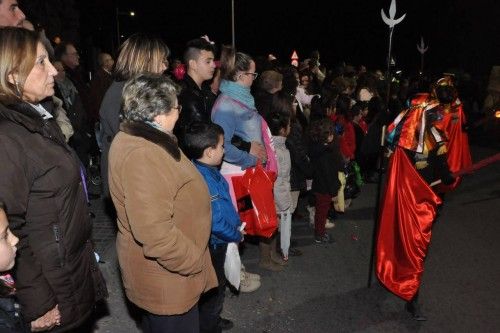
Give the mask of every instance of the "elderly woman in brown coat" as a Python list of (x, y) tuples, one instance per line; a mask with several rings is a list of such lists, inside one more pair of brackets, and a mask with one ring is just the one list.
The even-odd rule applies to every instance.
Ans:
[(211, 229), (211, 205), (209, 192), (203, 179), (194, 166), (178, 147), (176, 137), (171, 133), (181, 111), (177, 99), (177, 89), (169, 78), (155, 74), (143, 74), (131, 79), (125, 84), (123, 92), (123, 108), (125, 121), (120, 125), (120, 131), (112, 142), (109, 158), (109, 175), (110, 193), (117, 212), (118, 229), (117, 250), (126, 294), (131, 301), (144, 310), (143, 327), (145, 332), (199, 332), (199, 321), (197, 303), (201, 294), (218, 285), (207, 246)]

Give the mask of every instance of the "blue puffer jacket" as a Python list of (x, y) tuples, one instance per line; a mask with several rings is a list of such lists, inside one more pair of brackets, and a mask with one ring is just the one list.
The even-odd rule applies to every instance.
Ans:
[(210, 241), (210, 245), (214, 247), (220, 244), (235, 242), (241, 242), (242, 236), (239, 230), (241, 223), (240, 219), (233, 205), (230, 197), (228, 184), (216, 167), (211, 166), (195, 160), (193, 162), (207, 183), (211, 198), (212, 218), (212, 223)]

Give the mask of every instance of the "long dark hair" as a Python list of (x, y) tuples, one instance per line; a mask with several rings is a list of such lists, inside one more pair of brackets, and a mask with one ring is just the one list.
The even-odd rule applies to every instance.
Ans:
[(312, 142), (322, 144), (327, 143), (330, 135), (335, 135), (335, 130), (334, 123), (328, 118), (319, 119), (312, 121), (309, 130), (309, 136)]

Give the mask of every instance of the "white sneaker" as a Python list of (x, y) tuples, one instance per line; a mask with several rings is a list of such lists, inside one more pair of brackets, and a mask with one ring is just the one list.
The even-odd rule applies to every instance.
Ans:
[(327, 219), (325, 224), (325, 228), (327, 229), (331, 229), (331, 228), (335, 227), (335, 223), (329, 219)]
[(259, 274), (247, 272), (245, 271), (246, 278), (255, 280), (259, 281), (261, 280), (261, 276)]
[(262, 283), (258, 280), (250, 279), (245, 276), (249, 273), (245, 274), (242, 270), (240, 285), (240, 292), (247, 293), (253, 292), (260, 288), (261, 284)]

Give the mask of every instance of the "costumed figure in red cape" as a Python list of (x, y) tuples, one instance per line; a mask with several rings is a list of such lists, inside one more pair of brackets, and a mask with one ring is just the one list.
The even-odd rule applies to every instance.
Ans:
[[(433, 85), (431, 93), (418, 94), (411, 102), (411, 107), (417, 107), (425, 104), (438, 103), (436, 92), (438, 86), (442, 94), (446, 94), (446, 103), (440, 103), (439, 110), (441, 120), (435, 126), (445, 134), (448, 141), (447, 144), (448, 156), (447, 160), (451, 172), (455, 173), (461, 170), (469, 168), (472, 164), (467, 132), (465, 131), (466, 123), (466, 118), (463, 110), (463, 106), (459, 98), (451, 75), (446, 75)], [(436, 186), (435, 191), (439, 193), (444, 193), (453, 190), (459, 185), (461, 178), (457, 177), (454, 183), (449, 185), (440, 184)]]
[(418, 292), (424, 268), (424, 263), (431, 237), (431, 231), (441, 199), (428, 184), (440, 178), (444, 184), (453, 184), (455, 180), (449, 170), (447, 153), (446, 136), (440, 125), (443, 120), (442, 107), (450, 102), (445, 88), (436, 87), (436, 98), (427, 100), (403, 111), (388, 128), (387, 135), (388, 148), (392, 151), (389, 162), (387, 174), (387, 181), (382, 200), (377, 237), (376, 256), (376, 274), (381, 283), (393, 293), (407, 301), (406, 308), (416, 320), (427, 320), (422, 314), (418, 305)]

